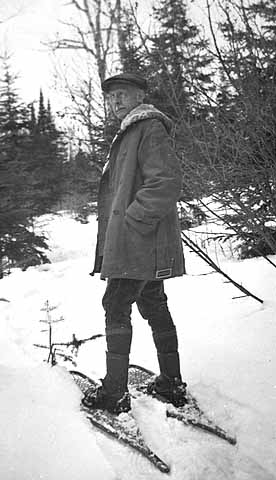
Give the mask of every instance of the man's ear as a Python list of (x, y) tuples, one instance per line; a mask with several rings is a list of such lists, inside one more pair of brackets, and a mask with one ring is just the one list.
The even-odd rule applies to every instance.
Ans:
[(139, 103), (143, 103), (145, 96), (145, 92), (143, 90), (139, 89), (138, 91), (137, 89), (137, 100)]

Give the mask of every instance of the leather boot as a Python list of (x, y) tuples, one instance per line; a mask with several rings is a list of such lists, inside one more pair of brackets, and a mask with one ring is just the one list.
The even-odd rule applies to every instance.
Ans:
[(128, 371), (129, 359), (128, 355), (122, 355), (106, 352), (106, 362), (107, 372), (105, 377), (102, 381), (102, 385), (95, 390), (87, 391), (82, 402), (85, 406), (89, 408), (107, 410), (113, 413), (118, 413), (129, 411), (131, 407), (130, 404), (130, 397), (128, 393), (127, 383), (128, 381)]
[(179, 356), (178, 352), (173, 352), (169, 353), (158, 353), (158, 358), (160, 370), (160, 375), (155, 378), (148, 386), (148, 393), (155, 395), (160, 395), (164, 399), (173, 404), (174, 406), (179, 407), (183, 406), (187, 403), (186, 392), (186, 383), (182, 382), (180, 368)]
[(160, 369), (160, 373), (167, 377), (172, 378), (177, 378), (181, 380), (180, 364), (178, 352), (162, 353), (158, 353), (158, 361)]
[(108, 394), (118, 398), (117, 399), (121, 398), (124, 393), (128, 390), (127, 386), (128, 382), (128, 377), (129, 355), (114, 354), (116, 353), (106, 352), (106, 375), (103, 381), (104, 386)]

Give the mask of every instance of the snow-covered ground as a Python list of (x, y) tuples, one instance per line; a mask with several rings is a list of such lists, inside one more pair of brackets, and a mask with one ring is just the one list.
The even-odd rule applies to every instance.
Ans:
[[(46, 362), (48, 351), (33, 344), (48, 344), (47, 324), (40, 322), (46, 318), (44, 307), (47, 300), (55, 309), (50, 312), (53, 319), (65, 318), (53, 326), (54, 342), (69, 342), (74, 332), (79, 339), (104, 332), (104, 316), (100, 302), (106, 285), (99, 278), (89, 276), (93, 263), (96, 225), (95, 218), (83, 225), (64, 215), (51, 219), (44, 219), (44, 227), (49, 234), (52, 249), (50, 254), (51, 264), (29, 269), (25, 272), (16, 270), (0, 281), (0, 314), (1, 324), (0, 347), (0, 480), (123, 480), (160, 479), (166, 477), (137, 454), (94, 429), (79, 410), (80, 394), (66, 369), (73, 366), (68, 362), (53, 368)], [(238, 444), (234, 447), (221, 440), (166, 418), (163, 406), (153, 400), (139, 399), (133, 401), (133, 411), (144, 437), (154, 451), (173, 467), (169, 478), (176, 480), (276, 480), (276, 301), (275, 296), (276, 270), (263, 259), (244, 260), (220, 259), (221, 267), (264, 301), (263, 305), (250, 298), (231, 299), (242, 294), (218, 274), (200, 275), (211, 270), (195, 255), (186, 250), (187, 276), (165, 282), (170, 307), (178, 330), (183, 377), (208, 414), (222, 426), (237, 436)], [(131, 361), (157, 371), (157, 361), (149, 328), (134, 306), (133, 313), (134, 334)], [(99, 338), (81, 346), (76, 360), (78, 369), (97, 378), (103, 377), (105, 370), (105, 339)]]

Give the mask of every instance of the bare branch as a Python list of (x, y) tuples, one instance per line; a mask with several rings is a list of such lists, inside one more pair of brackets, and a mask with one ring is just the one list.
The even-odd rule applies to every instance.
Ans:
[(208, 20), (211, 34), (214, 44), (217, 55), (217, 57), (219, 60), (228, 79), (232, 86), (236, 89), (236, 86), (234, 81), (231, 76), (229, 71), (223, 58), (222, 53), (219, 47), (215, 33), (212, 20), (211, 9), (209, 0), (206, 0), (206, 3), (208, 15)]

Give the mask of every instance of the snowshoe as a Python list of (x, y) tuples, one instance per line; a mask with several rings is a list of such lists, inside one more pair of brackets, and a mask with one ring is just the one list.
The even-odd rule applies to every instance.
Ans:
[[(170, 473), (170, 466), (151, 450), (143, 438), (138, 425), (130, 412), (123, 415), (118, 415), (107, 411), (104, 395), (102, 397), (102, 387), (95, 381), (84, 374), (76, 371), (70, 371), (74, 380), (87, 400), (88, 409), (85, 405), (85, 399), (82, 403), (82, 410), (90, 421), (92, 425), (105, 434), (115, 439), (139, 453), (146, 458), (157, 468), (164, 473)], [(125, 411), (125, 405), (130, 406), (128, 391), (121, 399), (117, 400), (117, 408), (120, 403), (118, 414)], [(99, 389), (101, 389), (97, 395), (99, 403), (97, 407), (93, 399), (88, 402), (88, 398), (92, 399), (96, 396), (92, 395)], [(122, 411), (122, 407), (125, 400), (124, 408)], [(89, 407), (92, 403), (94, 407)]]

